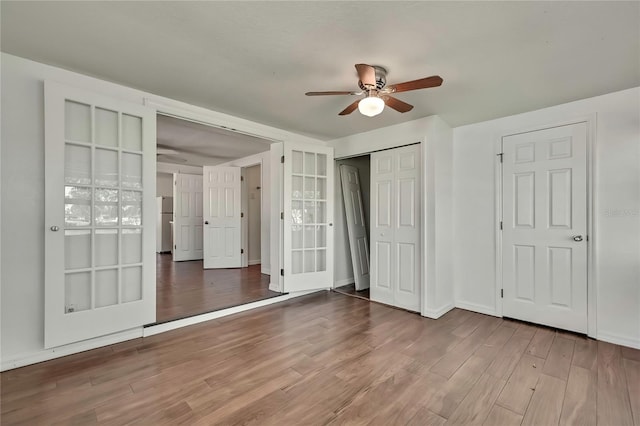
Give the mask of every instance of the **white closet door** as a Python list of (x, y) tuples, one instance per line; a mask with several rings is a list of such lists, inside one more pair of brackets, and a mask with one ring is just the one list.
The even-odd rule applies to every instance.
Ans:
[(142, 326), (155, 321), (155, 175), (156, 115), (152, 109), (48, 81), (45, 85), (45, 317), (44, 347), (49, 348)]
[(340, 166), (341, 179), (350, 249), (356, 290), (363, 290), (369, 288), (370, 284), (369, 265), (369, 246), (361, 187), (360, 183), (359, 170), (355, 167), (344, 164)]
[(241, 241), (241, 168), (237, 167), (207, 166), (203, 168), (204, 204), (204, 268), (233, 268), (242, 266)]
[(332, 287), (333, 281), (333, 239), (334, 167), (333, 148), (301, 143), (284, 142), (284, 270), (284, 292), (292, 292)]
[(174, 173), (174, 191), (173, 195), (174, 205), (173, 211), (174, 225), (174, 241), (173, 260), (178, 261), (199, 260), (203, 258), (203, 176), (178, 173)]
[(587, 332), (587, 184), (586, 165), (587, 128), (586, 122), (516, 135), (503, 138), (503, 298), (503, 315), (510, 317), (583, 333)]
[(415, 145), (378, 152), (371, 155), (371, 183), (372, 187), (371, 208), (371, 279), (370, 296), (372, 300), (414, 311), (420, 311), (420, 283), (422, 259), (420, 243), (420, 145)]

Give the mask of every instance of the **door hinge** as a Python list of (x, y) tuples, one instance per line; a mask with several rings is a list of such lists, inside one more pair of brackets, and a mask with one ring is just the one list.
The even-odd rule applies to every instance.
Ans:
[(502, 153), (500, 153), (496, 155), (499, 157), (500, 164), (501, 163), (503, 162), (503, 156), (504, 154)]
[(244, 213), (242, 211), (240, 217), (243, 218), (244, 217)]
[(281, 212), (281, 216), (280, 214), (281, 217), (281, 220), (284, 220), (284, 212)]
[(241, 254), (244, 254), (244, 249), (241, 249)]
[(241, 179), (239, 180), (244, 181), (244, 176), (241, 176)]
[(504, 291), (502, 288), (501, 290), (501, 297), (502, 299), (504, 295)]
[(177, 245), (174, 245), (174, 249), (178, 250), (177, 249)]
[(284, 276), (284, 269), (281, 269), (280, 271), (280, 275), (283, 276)]
[(500, 221), (500, 230), (503, 230), (503, 221)]
[(285, 161), (285, 157), (283, 156), (285, 155), (281, 156), (281, 163), (284, 163)]

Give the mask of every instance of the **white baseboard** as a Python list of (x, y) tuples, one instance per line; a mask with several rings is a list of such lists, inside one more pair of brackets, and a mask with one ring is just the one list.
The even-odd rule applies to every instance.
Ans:
[(204, 322), (238, 313), (257, 308), (277, 303), (323, 290), (311, 290), (300, 292), (287, 294), (242, 305), (221, 310), (161, 324), (149, 326), (144, 328), (143, 337), (147, 337), (187, 326)]
[(424, 313), (422, 313), (422, 316), (433, 319), (437, 319), (439, 318), (446, 313), (455, 308), (454, 304), (452, 303), (437, 309), (425, 309)]
[(637, 349), (640, 349), (640, 340), (635, 339), (631, 339), (627, 337), (605, 332), (598, 332), (597, 336), (597, 340), (601, 340), (607, 342)]
[(349, 277), (351, 278), (348, 278), (340, 280), (334, 280), (334, 283), (333, 288), (341, 287), (344, 286), (352, 284), (355, 284), (355, 280), (354, 277)]
[(250, 260), (248, 261), (248, 265), (254, 265), (261, 264), (261, 260), (259, 259), (255, 260)]
[(467, 310), (479, 313), (498, 317), (502, 317), (502, 315), (497, 314), (495, 308), (477, 304), (461, 301), (456, 301), (454, 307)]
[(261, 273), (267, 275), (271, 275), (270, 267), (266, 266), (263, 263), (263, 266), (261, 268)]
[(0, 371), (5, 371), (45, 361), (110, 345), (137, 338), (143, 337), (143, 328), (139, 327), (133, 329), (67, 345), (49, 349), (44, 349), (28, 353), (24, 353), (13, 357), (7, 360), (3, 359), (0, 367)]

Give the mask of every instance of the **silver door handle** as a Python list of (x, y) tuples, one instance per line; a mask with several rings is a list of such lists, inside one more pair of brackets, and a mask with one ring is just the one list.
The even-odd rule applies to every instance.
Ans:
[(577, 235), (572, 237), (574, 241), (579, 242), (583, 241), (583, 237), (581, 235)]
[(55, 232), (59, 231), (60, 228), (59, 227), (54, 225), (55, 226), (51, 226), (50, 229), (51, 231)]

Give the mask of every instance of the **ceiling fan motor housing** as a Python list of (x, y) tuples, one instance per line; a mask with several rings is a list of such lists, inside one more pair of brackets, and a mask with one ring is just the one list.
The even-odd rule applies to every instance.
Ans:
[[(386, 83), (386, 76), (387, 72), (385, 68), (380, 66), (374, 65), (372, 66), (375, 70), (376, 86), (376, 90), (380, 90), (385, 87)], [(368, 89), (359, 79), (358, 84), (361, 89), (366, 91)]]

